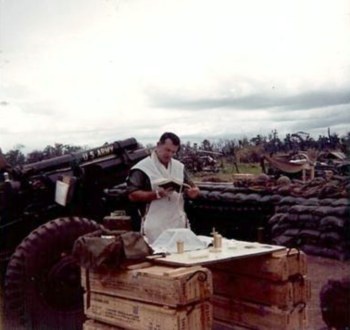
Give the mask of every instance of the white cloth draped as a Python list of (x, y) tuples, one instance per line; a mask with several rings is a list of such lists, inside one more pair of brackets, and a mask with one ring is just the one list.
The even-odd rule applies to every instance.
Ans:
[[(189, 225), (188, 220), (184, 211), (184, 202), (182, 194), (175, 191), (173, 191), (166, 197), (152, 201), (149, 205), (148, 209), (142, 223), (141, 230), (148, 240), (151, 244), (165, 229), (174, 228), (185, 228)], [(164, 178), (168, 179), (173, 178), (183, 183), (184, 177), (184, 165), (180, 162), (172, 158), (167, 167), (164, 166), (159, 160), (155, 151), (153, 151), (150, 157), (146, 158), (134, 166), (132, 169), (138, 169), (144, 172), (149, 177), (153, 191), (157, 188), (154, 181)]]

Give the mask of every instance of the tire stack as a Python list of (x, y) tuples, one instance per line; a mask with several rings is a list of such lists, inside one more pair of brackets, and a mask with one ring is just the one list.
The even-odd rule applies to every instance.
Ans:
[(350, 258), (350, 200), (346, 198), (341, 198), (337, 199), (331, 198), (325, 198), (323, 199), (315, 197), (309, 198), (285, 196), (276, 207), (276, 213), (269, 219), (269, 223), (271, 234), (273, 244), (282, 245), (289, 247), (296, 247), (302, 249), (305, 253), (341, 260), (346, 260)]
[(257, 236), (258, 228), (264, 228), (268, 220), (274, 213), (274, 204), (280, 200), (280, 196), (276, 194), (269, 194), (265, 191), (246, 188), (241, 188), (235, 187), (231, 184), (199, 184), (201, 194), (196, 200), (187, 200), (186, 210), (190, 221), (192, 230), (197, 234), (206, 235), (210, 235), (214, 226), (224, 237), (247, 241), (257, 241)]

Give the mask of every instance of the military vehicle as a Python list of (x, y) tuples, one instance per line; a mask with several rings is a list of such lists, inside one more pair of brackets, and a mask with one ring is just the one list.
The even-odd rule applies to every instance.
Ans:
[(180, 155), (179, 160), (185, 165), (187, 170), (193, 173), (200, 172), (210, 172), (215, 173), (219, 172), (220, 168), (220, 164), (217, 158), (222, 157), (222, 153), (203, 150), (193, 149), (188, 149), (184, 152), (180, 151)]
[(73, 243), (79, 236), (97, 229), (103, 218), (119, 207), (118, 201), (109, 190), (113, 186), (124, 182), (131, 166), (148, 155), (149, 151), (141, 147), (134, 138), (130, 138), (85, 151), (65, 155), (15, 168), (9, 166), (3, 156), (0, 165), (0, 259), (2, 270), (3, 284), (5, 288), (5, 312), (9, 322), (16, 323), (10, 325), (9, 329), (20, 327), (24, 329), (81, 329), (83, 313), (83, 294), (80, 284), (80, 269), (71, 255)]

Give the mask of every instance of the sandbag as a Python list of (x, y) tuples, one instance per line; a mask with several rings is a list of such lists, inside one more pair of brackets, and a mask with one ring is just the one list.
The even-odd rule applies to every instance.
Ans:
[(275, 212), (278, 213), (285, 213), (289, 211), (290, 207), (290, 205), (278, 205), (277, 207), (276, 205)]
[(274, 225), (273, 225), (271, 229), (271, 233), (273, 237), (275, 237), (284, 234), (284, 233), (286, 230), (291, 228), (290, 224), (288, 223), (278, 223)]
[(282, 213), (277, 213), (273, 215), (268, 221), (268, 222), (270, 225), (274, 225), (274, 224), (287, 221), (288, 214)]
[(350, 200), (347, 198), (342, 198), (338, 199), (334, 199), (331, 204), (333, 206), (346, 206), (350, 205)]
[(320, 222), (320, 225), (323, 230), (326, 230), (331, 228), (335, 228), (344, 229), (345, 222), (346, 222), (344, 218), (340, 218), (335, 216), (325, 216), (327, 217), (323, 217)]
[(292, 205), (296, 204), (296, 198), (292, 196), (285, 196), (287, 197), (283, 197), (280, 201), (280, 204), (285, 204)]

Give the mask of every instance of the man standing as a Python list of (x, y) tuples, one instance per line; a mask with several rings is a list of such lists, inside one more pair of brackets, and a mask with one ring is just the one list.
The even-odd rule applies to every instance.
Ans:
[[(150, 156), (144, 159), (131, 168), (130, 174), (127, 180), (129, 201), (138, 202), (144, 207), (140, 209), (142, 218), (141, 231), (147, 238), (149, 243), (153, 243), (156, 238), (166, 229), (173, 228), (184, 228), (189, 227), (188, 220), (184, 211), (184, 205), (183, 192), (190, 198), (196, 198), (199, 194), (199, 189), (189, 178), (182, 163), (175, 159), (173, 157), (180, 148), (180, 140), (178, 136), (173, 133), (165, 132), (160, 138), (155, 149)], [(183, 188), (178, 192), (170, 188), (166, 189), (158, 186), (156, 183), (163, 179), (173, 179), (181, 183), (185, 183), (191, 187)]]

